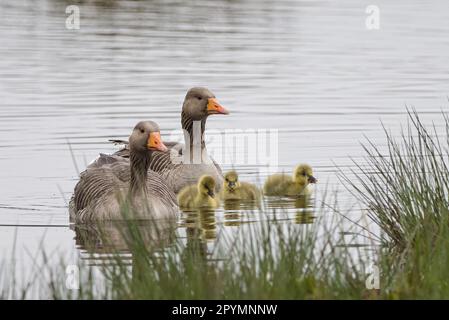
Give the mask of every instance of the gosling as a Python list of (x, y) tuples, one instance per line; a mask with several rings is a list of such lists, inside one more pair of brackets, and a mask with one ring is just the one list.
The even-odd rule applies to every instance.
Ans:
[(236, 171), (230, 171), (225, 174), (224, 178), (223, 187), (220, 193), (220, 198), (225, 201), (228, 200), (234, 200), (255, 201), (260, 199), (260, 193), (258, 189), (255, 185), (245, 182), (240, 182), (238, 179), (238, 175)]
[(197, 185), (193, 185), (187, 186), (182, 189), (178, 195), (178, 203), (181, 208), (205, 208), (214, 209), (219, 206), (219, 202), (215, 194), (215, 181), (213, 177), (208, 175), (204, 175), (200, 177)]
[(316, 183), (317, 179), (313, 175), (313, 171), (310, 165), (304, 164), (299, 164), (295, 169), (292, 176), (287, 175), (283, 174), (275, 174), (268, 177), (264, 185), (264, 194), (268, 196), (286, 196), (295, 197), (309, 194), (308, 185)]

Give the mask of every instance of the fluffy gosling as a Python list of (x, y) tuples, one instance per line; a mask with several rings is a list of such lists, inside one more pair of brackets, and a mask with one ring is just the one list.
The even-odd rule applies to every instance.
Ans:
[(225, 201), (228, 200), (235, 200), (254, 201), (260, 199), (260, 193), (258, 189), (255, 185), (245, 182), (239, 182), (237, 171), (230, 171), (225, 174), (224, 178), (223, 187), (220, 193), (220, 198)]
[(219, 202), (215, 194), (215, 181), (213, 177), (207, 175), (203, 175), (199, 180), (197, 185), (192, 185), (184, 187), (178, 194), (178, 203), (181, 208), (211, 208), (215, 209), (219, 206)]
[(310, 183), (316, 183), (317, 181), (313, 175), (313, 171), (310, 165), (304, 164), (299, 164), (295, 169), (292, 176), (287, 175), (283, 174), (275, 174), (268, 177), (264, 185), (264, 194), (270, 196), (289, 196), (294, 197), (308, 194), (308, 188), (307, 188)]

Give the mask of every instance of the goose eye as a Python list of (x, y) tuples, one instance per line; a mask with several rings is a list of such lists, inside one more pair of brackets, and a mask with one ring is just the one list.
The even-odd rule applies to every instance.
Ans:
[(143, 133), (145, 132), (144, 129), (140, 129), (140, 132)]

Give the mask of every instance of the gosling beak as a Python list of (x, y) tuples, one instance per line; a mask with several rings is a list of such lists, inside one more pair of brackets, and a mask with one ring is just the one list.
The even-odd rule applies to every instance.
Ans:
[(151, 132), (148, 138), (147, 144), (147, 148), (151, 150), (166, 151), (169, 149), (163, 143), (159, 132)]
[(229, 181), (228, 186), (231, 191), (234, 191), (236, 183), (234, 182), (230, 182)]
[(312, 184), (313, 184), (317, 183), (317, 179), (313, 176), (309, 176), (308, 178), (308, 182)]
[(214, 191), (209, 189), (208, 190), (207, 194), (211, 197), (214, 197)]
[(222, 106), (220, 104), (217, 100), (216, 98), (209, 98), (208, 101), (207, 107), (207, 111), (208, 115), (215, 114), (229, 114), (229, 111)]

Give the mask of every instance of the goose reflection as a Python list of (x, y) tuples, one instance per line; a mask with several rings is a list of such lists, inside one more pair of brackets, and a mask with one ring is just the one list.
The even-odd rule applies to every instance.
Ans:
[(133, 248), (136, 244), (148, 250), (159, 250), (169, 246), (173, 243), (176, 237), (176, 232), (177, 225), (175, 220), (162, 219), (160, 220), (122, 221), (108, 221), (85, 224), (74, 224), (69, 227), (75, 232), (75, 242), (77, 247), (90, 255), (86, 259), (95, 264), (97, 259), (101, 260), (106, 256), (111, 256), (111, 254), (119, 254), (132, 257)]
[(191, 238), (199, 238), (205, 241), (213, 240), (216, 239), (216, 225), (215, 210), (207, 208), (203, 208), (199, 209), (195, 209), (182, 211), (184, 212), (184, 218), (182, 224), (186, 229), (187, 236)]
[(293, 223), (298, 224), (308, 224), (313, 223), (316, 216), (314, 214), (313, 207), (314, 199), (309, 195), (304, 195), (297, 197), (266, 197), (265, 205), (267, 209), (280, 209), (285, 212), (285, 211), (294, 213)]
[(224, 211), (224, 226), (239, 226), (245, 223), (257, 220), (260, 214), (260, 203), (255, 201), (247, 200), (226, 200), (223, 205)]
[(162, 220), (109, 221), (86, 224), (76, 224), (69, 226), (75, 233), (75, 241), (76, 245), (81, 251), (81, 257), (90, 267), (107, 267), (118, 268), (132, 278), (132, 284), (141, 282), (148, 267), (148, 261), (146, 252), (151, 252), (156, 253), (161, 250), (172, 245), (175, 241), (177, 224), (175, 220), (162, 219)]
[(183, 217), (180, 226), (185, 228), (186, 234), (186, 246), (182, 256), (193, 258), (199, 262), (205, 263), (209, 258), (210, 254), (208, 248), (208, 244), (216, 239), (217, 235), (216, 230), (215, 210), (211, 209), (201, 209), (183, 210)]
[(253, 210), (260, 209), (261, 205), (259, 200), (244, 200), (234, 199), (231, 199), (223, 201), (223, 209), (228, 211), (229, 210)]
[(242, 224), (241, 217), (242, 219), (241, 214), (239, 208), (239, 204), (237, 204), (237, 209), (229, 209), (228, 207), (224, 213), (224, 225), (227, 226), (238, 226)]

